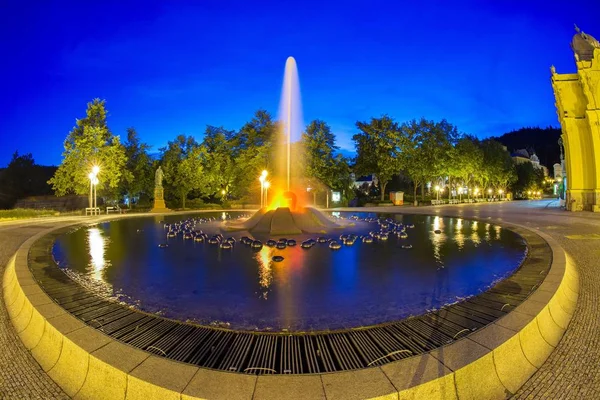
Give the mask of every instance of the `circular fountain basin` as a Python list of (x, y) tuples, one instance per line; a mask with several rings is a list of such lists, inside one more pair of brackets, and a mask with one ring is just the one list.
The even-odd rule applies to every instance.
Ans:
[[(193, 228), (210, 236), (221, 233), (224, 238), (233, 237), (231, 249), (195, 240), (180, 233), (168, 238), (169, 229), (164, 225), (199, 217), (182, 215), (148, 218), (125, 219), (81, 228), (59, 237), (53, 247), (54, 259), (65, 272), (92, 290), (117, 299), (145, 311), (180, 320), (241, 330), (306, 331), (336, 330), (391, 322), (427, 312), (477, 294), (513, 273), (526, 256), (526, 243), (518, 234), (497, 225), (457, 218), (409, 215), (342, 214), (338, 216), (354, 219), (342, 230), (323, 235), (303, 234), (285, 237), (300, 244), (310, 239), (315, 241), (313, 246), (256, 247), (244, 245), (241, 237), (248, 236), (265, 244), (270, 239), (277, 241), (283, 237), (257, 234), (224, 231), (222, 218), (235, 218), (241, 214), (213, 213), (214, 221), (197, 223)], [(337, 250), (329, 249), (331, 239), (343, 245)], [(384, 238), (381, 232), (389, 231), (394, 225), (397, 231)], [(361, 236), (373, 238), (372, 242), (359, 240)], [(400, 234), (398, 226), (406, 226), (405, 234)], [(279, 263), (273, 261), (276, 256), (284, 257)], [(352, 236), (357, 240), (348, 240), (340, 235)]]

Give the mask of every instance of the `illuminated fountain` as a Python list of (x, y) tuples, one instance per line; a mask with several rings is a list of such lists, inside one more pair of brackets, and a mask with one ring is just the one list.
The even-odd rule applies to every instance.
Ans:
[[(277, 331), (285, 332), (285, 340), (294, 331), (306, 338), (305, 332), (328, 332), (392, 323), (436, 309), (482, 292), (517, 269), (527, 253), (527, 246), (518, 234), (492, 224), (438, 216), (365, 213), (335, 213), (338, 219), (332, 220), (323, 213), (310, 207), (300, 165), (301, 155), (297, 145), (303, 128), (296, 65), (292, 57), (286, 64), (279, 117), (281, 129), (273, 151), (276, 164), (261, 176), (262, 208), (250, 217), (238, 212), (210, 212), (185, 216), (181, 214), (105, 221), (60, 235), (53, 246), (52, 257), (61, 269), (72, 279), (93, 292), (147, 312), (202, 326), (175, 328), (177, 332), (198, 332), (189, 335), (206, 342), (191, 346), (188, 339), (182, 339), (188, 349), (198, 349), (210, 343), (233, 354), (242, 354), (236, 343), (248, 343), (232, 339), (232, 333), (221, 328), (255, 333)], [(106, 327), (107, 320), (120, 312), (93, 319), (94, 327)], [(238, 372), (263, 371), (244, 361)], [(180, 346), (169, 349), (154, 345), (155, 350), (178, 355)], [(211, 351), (212, 356), (201, 359), (225, 359), (225, 354)], [(207, 327), (216, 327), (216, 333), (209, 339)], [(252, 361), (262, 345), (253, 347)], [(158, 325), (144, 322), (144, 329)], [(272, 336), (280, 343), (280, 336)]]
[[(306, 233), (326, 233), (345, 226), (331, 220), (324, 214), (315, 208), (305, 206), (304, 191), (297, 174), (292, 169), (292, 160), (297, 161), (301, 156), (300, 139), (303, 126), (299, 82), (296, 62), (293, 57), (289, 57), (286, 61), (279, 112), (279, 119), (281, 128), (275, 148), (276, 162), (272, 185), (275, 195), (272, 201), (246, 220), (225, 223), (223, 229), (229, 231), (243, 230), (255, 233), (262, 233), (274, 235), (288, 235)], [(293, 153), (291, 146), (295, 141)]]

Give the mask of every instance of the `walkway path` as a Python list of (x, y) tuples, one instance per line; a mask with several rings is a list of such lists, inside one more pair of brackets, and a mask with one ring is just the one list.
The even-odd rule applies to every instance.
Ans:
[[(556, 207), (556, 202), (543, 201), (518, 202), (411, 208), (402, 211), (409, 213), (433, 214), (451, 216), (472, 217), (518, 223), (545, 232), (558, 241), (568, 254), (574, 259), (580, 275), (580, 290), (577, 308), (569, 327), (558, 346), (540, 370), (519, 390), (513, 399), (600, 399), (600, 261), (600, 215), (589, 212), (571, 213), (560, 210)], [(396, 211), (393, 207), (381, 208), (372, 209), (379, 212)]]
[[(0, 284), (0, 399), (68, 399), (59, 386), (46, 375), (35, 360), (22, 344), (11, 323), (5, 307), (2, 287)], [(3, 275), (5, 267), (9, 259), (25, 240), (42, 230), (75, 218), (64, 217), (62, 218), (36, 219), (4, 223), (0, 224), (0, 279)]]
[[(379, 207), (368, 210), (380, 212), (399, 212), (468, 217), (519, 223), (545, 232), (555, 238), (574, 260), (578, 268), (581, 280), (578, 305), (568, 330), (557, 348), (540, 370), (532, 377), (513, 398), (518, 399), (600, 399), (600, 315), (600, 215), (591, 213), (569, 213), (556, 209), (555, 202), (545, 201), (466, 204), (462, 205), (431, 207)], [(0, 300), (0, 381), (0, 399), (64, 399), (68, 398), (40, 368), (36, 362), (23, 347), (10, 322), (2, 300)], [(0, 224), (0, 274), (4, 273), (4, 268), (9, 258), (26, 239), (43, 229), (70, 221), (75, 221), (83, 217), (61, 217)], [(354, 212), (368, 209), (347, 209)], [(0, 286), (0, 299), (3, 295)]]

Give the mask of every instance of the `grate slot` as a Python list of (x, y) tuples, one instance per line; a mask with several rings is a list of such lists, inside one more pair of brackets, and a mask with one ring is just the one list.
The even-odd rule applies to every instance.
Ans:
[(321, 371), (328, 372), (336, 371), (337, 370), (334, 359), (332, 355), (324, 335), (317, 335), (314, 337), (316, 340), (317, 356), (321, 363)]
[(449, 343), (453, 341), (453, 335), (449, 335), (439, 330), (432, 327), (421, 320), (417, 319), (413, 319), (405, 321), (401, 324), (396, 324), (395, 327), (401, 325), (409, 329), (411, 333), (419, 336), (424, 339), (428, 343), (434, 344), (433, 348), (442, 346)]
[(279, 371), (284, 374), (298, 374), (303, 373), (302, 356), (300, 342), (300, 338), (296, 336), (281, 336), (281, 353)]
[(249, 334), (239, 334), (232, 343), (220, 364), (218, 368), (234, 372), (239, 372), (243, 371), (243, 364), (252, 346), (255, 335)]
[(469, 320), (466, 318), (450, 313), (446, 310), (441, 310), (437, 312), (429, 314), (421, 318), (425, 324), (429, 325), (433, 328), (445, 333), (446, 335), (454, 337), (455, 334), (466, 329), (478, 329), (481, 325)]
[(210, 337), (212, 341), (210, 345), (204, 352), (207, 356), (206, 360), (202, 360), (202, 364), (198, 365), (203, 365), (207, 367), (214, 368), (222, 361), (225, 353), (231, 346), (230, 346), (233, 340), (236, 336), (233, 332), (215, 331), (215, 334)]
[(106, 302), (104, 304), (100, 304), (93, 308), (86, 310), (82, 310), (78, 312), (71, 313), (85, 322), (104, 316), (113, 312), (119, 310), (119, 306)]
[(119, 308), (113, 312), (93, 320), (88, 321), (88, 324), (96, 328), (100, 328), (104, 333), (104, 326), (107, 324), (120, 319), (128, 315), (136, 315), (129, 310)]
[(159, 324), (162, 321), (148, 316), (147, 316), (142, 319), (119, 330), (114, 332), (111, 336), (126, 342), (136, 337), (152, 327)]
[(161, 337), (177, 326), (178, 324), (171, 321), (163, 320), (157, 324), (151, 327), (128, 342), (131, 345), (141, 348), (145, 348), (151, 345)]
[(130, 314), (123, 317), (117, 320), (111, 321), (113, 322), (104, 323), (103, 332), (109, 335), (111, 335), (116, 332), (130, 325), (135, 324), (145, 318), (149, 318), (141, 314), (135, 312), (131, 312)]
[(300, 337), (303, 339), (301, 340), (303, 352), (304, 360), (304, 365), (307, 373), (318, 373), (321, 371), (319, 367), (319, 361), (320, 355), (318, 355), (315, 347), (315, 343), (311, 335), (305, 335)]
[[(373, 329), (366, 332), (381, 348), (382, 348), (386, 355), (402, 350), (409, 350), (410, 352), (397, 353), (386, 357), (388, 361), (398, 360), (413, 355), (420, 354), (424, 351), (419, 345), (407, 337), (403, 337), (403, 333), (398, 333), (396, 337), (389, 332), (383, 329)], [(401, 340), (398, 338), (404, 338)]]
[(380, 348), (365, 331), (355, 331), (347, 333), (349, 340), (361, 357), (364, 364), (368, 366), (373, 365), (380, 365), (386, 363), (385, 356), (388, 354)]
[(171, 349), (175, 347), (179, 343), (185, 339), (194, 329), (194, 327), (189, 325), (184, 325), (180, 324), (173, 329), (169, 331), (164, 335), (160, 337), (144, 350), (167, 357)]
[(242, 371), (251, 374), (256, 374), (261, 375), (268, 374), (272, 374), (277, 372), (275, 368), (277, 352), (277, 337), (274, 335), (259, 335), (254, 342), (254, 347), (249, 359), (247, 367)]
[(198, 328), (200, 327), (194, 329), (192, 333), (168, 352), (168, 357), (175, 360), (180, 361), (185, 361), (189, 359), (193, 354), (196, 348), (201, 346), (205, 343), (206, 339), (210, 334), (211, 330), (204, 328)]
[(333, 354), (341, 369), (344, 370), (357, 369), (365, 366), (347, 338), (344, 334), (329, 334), (327, 337), (331, 346)]
[(456, 305), (448, 310), (452, 312), (457, 314), (462, 315), (468, 318), (474, 319), (479, 322), (479, 321), (486, 325), (494, 321), (505, 313), (494, 310), (486, 309), (479, 306), (473, 305), (468, 303), (464, 305)]

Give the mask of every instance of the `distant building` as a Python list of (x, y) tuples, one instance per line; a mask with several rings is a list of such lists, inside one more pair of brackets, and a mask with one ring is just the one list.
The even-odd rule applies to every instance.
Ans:
[(364, 176), (356, 177), (354, 173), (352, 173), (351, 176), (352, 183), (352, 187), (363, 191), (368, 192), (370, 185), (377, 186), (378, 184), (377, 177), (373, 174), (368, 175)]
[(543, 172), (545, 177), (549, 176), (548, 168), (540, 164), (539, 158), (537, 156), (534, 152), (529, 153), (526, 149), (520, 149), (514, 151), (511, 155), (512, 159), (516, 164), (520, 164), (524, 163), (529, 162), (537, 169), (541, 169)]

